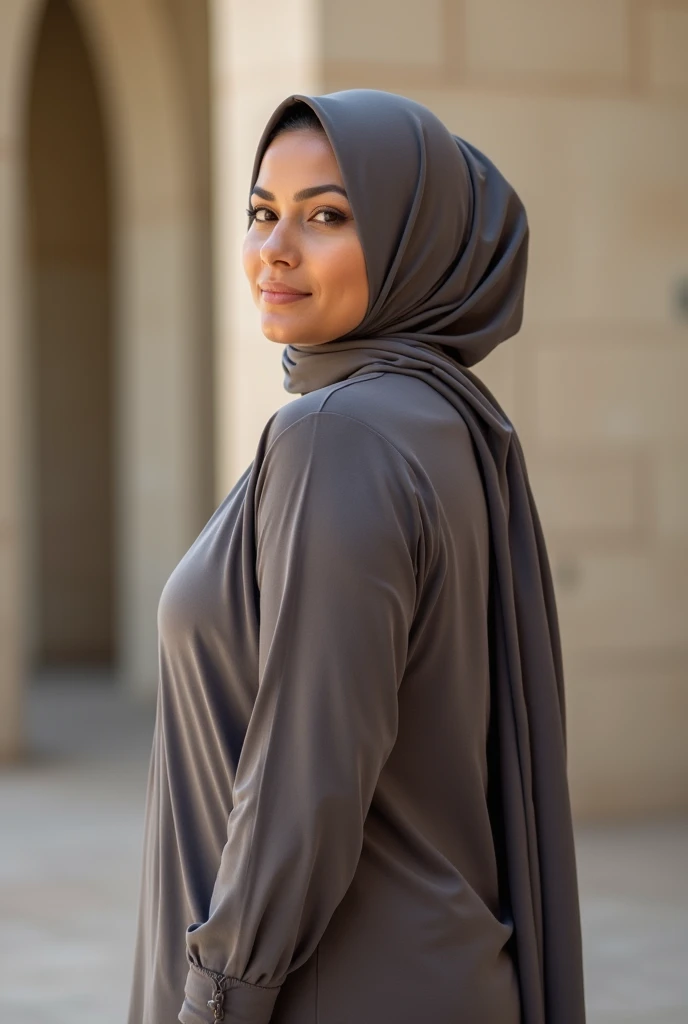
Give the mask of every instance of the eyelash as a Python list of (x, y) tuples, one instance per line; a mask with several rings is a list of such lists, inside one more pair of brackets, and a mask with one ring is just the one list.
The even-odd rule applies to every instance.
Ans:
[[(348, 219), (344, 214), (332, 208), (322, 208), (316, 211), (316, 214), (327, 213), (334, 216), (334, 220), (321, 222), (330, 225), (340, 223)], [(265, 223), (270, 221), (257, 221), (256, 216), (257, 212), (263, 210), (269, 213), (274, 212), (265, 207), (258, 206), (253, 208), (249, 207), (246, 211), (251, 224), (255, 221), (258, 223)]]

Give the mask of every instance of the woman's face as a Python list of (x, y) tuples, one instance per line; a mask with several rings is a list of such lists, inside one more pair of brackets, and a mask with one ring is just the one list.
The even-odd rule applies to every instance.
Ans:
[(269, 340), (282, 344), (316, 345), (344, 335), (361, 323), (368, 305), (368, 286), (364, 256), (334, 152), (324, 134), (306, 130), (289, 131), (278, 136), (266, 150), (251, 198), (251, 207), (255, 214), (243, 245), (243, 264), (260, 314), (262, 331)]

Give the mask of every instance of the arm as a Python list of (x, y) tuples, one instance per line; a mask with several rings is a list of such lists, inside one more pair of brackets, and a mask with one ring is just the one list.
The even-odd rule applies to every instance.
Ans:
[(411, 467), (387, 440), (356, 419), (331, 412), (309, 413), (279, 434), (266, 455), (256, 490), (257, 579), (260, 593), (259, 687), (237, 767), (233, 807), (207, 921), (191, 925), (186, 934), (190, 965), (185, 1001), (178, 1019), (186, 1024), (214, 1021), (208, 1002), (222, 988), (216, 1011), (227, 1024), (267, 1024), (285, 976), (309, 959), (352, 880), (362, 848), (364, 823), (377, 781), (398, 734), (398, 689), (406, 663), (408, 638), (416, 602), (416, 556), (421, 523)]

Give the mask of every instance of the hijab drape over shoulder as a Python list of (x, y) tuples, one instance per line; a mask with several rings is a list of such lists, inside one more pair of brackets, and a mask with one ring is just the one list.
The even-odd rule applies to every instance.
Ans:
[(519, 440), (508, 417), (482, 382), (466, 370), (519, 330), (522, 321), (528, 238), (527, 216), (518, 195), (490, 160), (466, 141), (452, 134), (426, 107), (400, 96), (372, 90), (353, 90), (317, 97), (294, 95), (278, 107), (267, 125), (255, 159), (252, 185), (257, 178), (265, 141), (287, 107), (301, 100), (317, 113), (336, 155), (364, 249), (370, 288), (369, 308), (361, 325), (347, 337), (320, 345), (284, 348), (285, 390), (302, 395), (340, 379), (381, 370), (422, 377), (454, 406), (470, 428), (488, 502), (494, 569), (492, 603), (494, 647), (493, 684), (499, 723), (502, 793), (507, 860), (525, 1024), (580, 1024), (584, 1019), (581, 937), (575, 856), (566, 768), (566, 724), (560, 637), (550, 566)]
[(507, 416), (470, 368), (520, 329), (529, 233), (525, 213), (516, 193), (489, 160), (417, 103), (382, 91), (355, 90), (317, 97), (291, 96), (275, 110), (258, 146), (251, 187), (273, 129), (290, 105), (302, 101), (316, 111), (336, 154), (364, 250), (370, 306), (355, 332), (323, 344), (283, 349), (284, 387), (299, 398), (280, 407), (264, 427), (253, 460), (172, 572), (158, 609), (160, 682), (147, 796), (142, 882), (129, 1024), (280, 1024), (584, 1024), (579, 906), (567, 776), (563, 678), (557, 615), (547, 554), (519, 440)]

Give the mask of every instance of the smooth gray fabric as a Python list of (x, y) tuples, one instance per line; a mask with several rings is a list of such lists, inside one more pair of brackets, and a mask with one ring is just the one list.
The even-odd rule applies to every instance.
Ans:
[(284, 349), (286, 390), (301, 396), (273, 414), (263, 430), (255, 457), (171, 575), (159, 600), (160, 686), (147, 796), (144, 861), (129, 1024), (201, 1023), (240, 1024), (584, 1024), (577, 882), (566, 772), (564, 693), (557, 615), (545, 545), (518, 438), (505, 413), (468, 367), (518, 330), (522, 316), (528, 225), (518, 197), (492, 164), (419, 105), (388, 93), (356, 90), (322, 97), (290, 97), (274, 112), (257, 150), (253, 184), (269, 132), (288, 104), (300, 99), (317, 111), (336, 152), (363, 243), (370, 286), (370, 310), (352, 336), (317, 346)]

